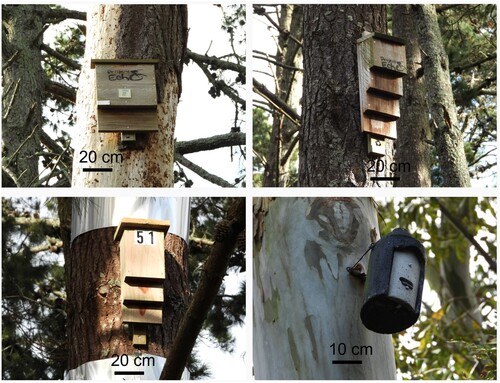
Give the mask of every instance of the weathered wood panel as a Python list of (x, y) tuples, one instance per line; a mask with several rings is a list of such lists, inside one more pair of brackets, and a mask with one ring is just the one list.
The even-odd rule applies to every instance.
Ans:
[(98, 65), (96, 67), (97, 102), (98, 108), (129, 107), (139, 108), (143, 107), (156, 109), (157, 103), (155, 72), (154, 65)]

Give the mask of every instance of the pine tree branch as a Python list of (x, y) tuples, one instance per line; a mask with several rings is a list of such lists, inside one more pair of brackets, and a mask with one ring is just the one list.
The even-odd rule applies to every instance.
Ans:
[(198, 54), (193, 52), (188, 49), (186, 53), (188, 58), (194, 61), (197, 65), (203, 64), (212, 65), (224, 70), (229, 70), (237, 72), (243, 75), (246, 73), (246, 68), (242, 65), (234, 63), (224, 60), (218, 58), (214, 56), (209, 56)]
[(21, 51), (22, 50), (17, 50), (2, 66), (2, 70), (8, 69), (7, 68), (11, 65), (12, 65), (17, 58)]
[(264, 55), (260, 56), (256, 54), (254, 54), (253, 57), (254, 58), (266, 61), (274, 65), (279, 66), (283, 68), (295, 71), (303, 72), (303, 70), (304, 69), (293, 66), (282, 63), (275, 60), (270, 59), (268, 55)]
[[(21, 226), (30, 226), (36, 224), (42, 225), (47, 228), (51, 228), (51, 231), (47, 231), (47, 236), (55, 236), (54, 233), (58, 233), (60, 223), (58, 219), (41, 218), (32, 216), (24, 217), (25, 216), (14, 217), (14, 224)], [(3, 220), (6, 218), (4, 216)], [(14, 214), (16, 213), (11, 213)]]
[(20, 187), (19, 182), (16, 175), (7, 167), (4, 165), (2, 165), (2, 187)]
[(214, 241), (209, 239), (193, 237), (189, 237), (189, 241), (192, 242), (196, 243), (197, 245), (204, 246), (212, 246), (214, 243)]
[(265, 86), (254, 79), (253, 82), (254, 91), (260, 95), (268, 101), (271, 106), (279, 111), (289, 118), (295, 125), (300, 126), (300, 122), (301, 118), (289, 105), (278, 97), (273, 93), (266, 88)]
[(441, 211), (450, 221), (463, 236), (469, 240), (469, 241), (476, 249), (485, 259), (489, 265), (492, 270), (496, 273), (497, 271), (497, 266), (496, 262), (480, 245), (475, 239), (474, 237), (468, 230), (460, 221), (458, 217), (454, 216), (441, 202), (438, 198), (430, 198), (437, 203)]
[(286, 39), (290, 39), (300, 46), (302, 46), (302, 42), (301, 42), (290, 33), (291, 32), (282, 28), (268, 15), (267, 11), (265, 11), (265, 8), (258, 6), (254, 5), (254, 13), (258, 15), (264, 16), (272, 26), (274, 26), (281, 36), (286, 40)]
[(55, 24), (68, 19), (73, 19), (85, 21), (87, 20), (87, 13), (69, 9), (63, 8), (52, 8), (46, 12), (44, 16), (45, 16), (44, 21), (47, 23)]
[(245, 145), (245, 133), (236, 132), (234, 133), (229, 133), (221, 135), (216, 135), (211, 137), (203, 138), (189, 141), (175, 142), (175, 149), (176, 153), (183, 155), (196, 152), (212, 150), (221, 148), (240, 145)]
[(45, 90), (50, 93), (57, 97), (60, 97), (69, 101), (74, 104), (76, 101), (76, 90), (73, 89), (67, 86), (57, 82), (49, 80), (45, 81)]
[(236, 103), (244, 107), (246, 106), (245, 100), (239, 97), (238, 93), (231, 87), (226, 84), (223, 80), (219, 80), (208, 70), (207, 65), (201, 62), (196, 62), (214, 88), (218, 89), (224, 93), (228, 97)]
[(436, 6), (436, 11), (437, 13), (441, 13), (449, 9), (454, 9), (452, 8), (458, 7), (461, 5), (459, 4), (452, 4), (450, 5), (445, 5), (437, 7)]
[[(65, 148), (61, 146), (48, 135), (45, 131), (41, 130), (40, 133), (40, 139), (41, 143), (47, 147), (54, 155), (64, 155), (63, 157), (64, 163), (70, 167), (72, 166), (72, 155), (73, 149), (69, 145)], [(69, 153), (65, 155), (66, 150)], [(68, 150), (69, 147), (69, 152)]]
[(495, 60), (496, 60), (497, 57), (495, 53), (495, 55), (488, 55), (485, 57), (481, 59), (463, 66), (457, 66), (452, 69), (452, 71), (459, 73), (460, 73), (466, 70), (473, 68), (482, 64), (488, 61)]
[(213, 246), (211, 252), (203, 266), (204, 271), (202, 275), (196, 291), (182, 320), (174, 340), (173, 345), (168, 354), (167, 360), (160, 376), (160, 380), (176, 380), (180, 379), (184, 368), (195, 344), (197, 338), (214, 300), (218, 293), (227, 270), (229, 259), (234, 249), (238, 235), (245, 228), (245, 198), (236, 198), (230, 208), (226, 217), (217, 224), (216, 241)]
[(219, 186), (226, 187), (235, 187), (232, 185), (228, 182), (221, 178), (206, 171), (202, 168), (189, 160), (180, 154), (176, 153), (175, 156), (175, 160), (184, 166), (188, 168), (197, 174), (201, 177)]
[(43, 43), (40, 46), (41, 49), (51, 56), (57, 59), (65, 64), (69, 67), (76, 70), (81, 70), (81, 65), (77, 62), (67, 57), (63, 54), (58, 51), (53, 49), (49, 46)]
[(280, 161), (280, 165), (283, 166), (284, 166), (289, 159), (293, 152), (297, 144), (299, 139), (299, 135), (298, 134), (294, 137), (293, 141), (290, 144), (287, 151), (284, 155)]

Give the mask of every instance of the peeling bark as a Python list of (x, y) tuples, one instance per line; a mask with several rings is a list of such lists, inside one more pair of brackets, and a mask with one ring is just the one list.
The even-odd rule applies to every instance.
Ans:
[[(395, 362), (391, 336), (373, 333), (363, 326), (360, 317), (360, 311), (363, 300), (364, 283), (346, 272), (346, 267), (353, 265), (379, 235), (375, 207), (369, 198), (278, 198), (273, 200), (257, 198), (254, 212), (257, 223), (254, 229), (254, 333), (254, 369), (256, 379), (306, 379), (310, 380), (333, 379), (395, 379)], [(352, 359), (352, 355), (341, 357), (332, 355), (332, 343), (345, 343), (348, 348), (354, 346), (372, 346), (372, 355), (359, 355), (355, 358), (363, 361), (361, 365), (332, 365), (332, 359)], [(369, 255), (360, 262), (366, 270)]]

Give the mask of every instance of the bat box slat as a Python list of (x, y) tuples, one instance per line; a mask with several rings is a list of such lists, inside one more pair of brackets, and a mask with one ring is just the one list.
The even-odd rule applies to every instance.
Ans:
[(134, 286), (126, 282), (121, 284), (121, 298), (123, 304), (139, 304), (145, 307), (156, 307), (160, 306), (163, 302), (164, 298), (163, 289), (163, 285), (155, 286)]
[(122, 322), (133, 323), (158, 324), (162, 324), (162, 308), (133, 308), (122, 306)]
[(374, 134), (392, 139), (397, 139), (397, 129), (395, 121), (383, 121), (375, 119), (370, 118), (365, 115), (362, 115), (362, 124), (365, 128), (365, 131)]
[(389, 98), (400, 99), (403, 94), (403, 83), (402, 78), (394, 78), (384, 73), (376, 73), (370, 72), (370, 81), (367, 87), (367, 92), (376, 94), (380, 94), (384, 96)]
[(366, 99), (363, 106), (363, 113), (371, 118), (380, 119), (384, 121), (396, 121), (400, 117), (399, 104), (398, 100), (389, 99), (380, 96), (367, 93), (366, 95)]
[(158, 124), (157, 111), (155, 110), (139, 109), (98, 109), (98, 128), (99, 132), (154, 132), (158, 131)]

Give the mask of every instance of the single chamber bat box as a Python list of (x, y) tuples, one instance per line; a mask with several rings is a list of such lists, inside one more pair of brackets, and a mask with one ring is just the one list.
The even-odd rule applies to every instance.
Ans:
[(420, 312), (425, 274), (425, 249), (420, 242), (403, 229), (396, 229), (376, 243), (370, 255), (365, 285), (365, 298), (360, 314), (362, 322), (368, 329), (378, 333), (389, 334), (400, 332), (411, 326), (417, 321)]
[(98, 132), (145, 132), (158, 130), (157, 107), (157, 99), (155, 66), (160, 60), (120, 59), (93, 59), (90, 66), (96, 70), (96, 85), (98, 116)]
[(399, 100), (403, 94), (403, 88), (402, 77), (407, 74), (406, 63), (406, 57), (404, 41), (398, 38), (378, 33), (365, 33), (362, 38), (357, 40), (357, 49), (361, 118), (361, 127), (362, 131), (393, 139), (396, 139), (396, 126), (395, 121), (400, 117)]
[(122, 305), (122, 322), (162, 324), (162, 307), (164, 299), (163, 288), (165, 277), (165, 238), (170, 225), (168, 221), (128, 218), (123, 218), (115, 233), (115, 240), (120, 242), (121, 299)]

